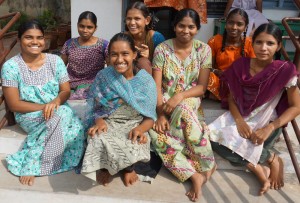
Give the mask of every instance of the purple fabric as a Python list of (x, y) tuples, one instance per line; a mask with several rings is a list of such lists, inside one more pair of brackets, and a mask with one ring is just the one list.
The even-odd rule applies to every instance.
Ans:
[[(250, 74), (250, 58), (243, 57), (235, 61), (228, 70), (223, 73), (221, 77), (221, 89), (220, 93), (222, 101), (222, 108), (228, 108), (228, 104), (227, 99), (229, 93), (231, 93), (233, 98), (236, 103), (239, 110), (242, 116), (248, 116), (253, 110), (269, 101), (279, 93), (285, 86), (290, 80), (294, 76), (298, 75), (295, 65), (291, 62), (283, 61), (279, 60), (275, 60), (270, 64), (266, 66), (264, 70), (252, 77)], [(276, 108), (278, 115), (284, 112), (288, 106), (287, 95), (283, 94)]]
[(61, 53), (68, 56), (68, 63), (67, 70), (70, 78), (70, 82), (71, 88), (75, 88), (79, 85), (86, 84), (91, 84), (94, 80), (97, 74), (100, 70), (104, 68), (105, 64), (105, 50), (109, 41), (99, 38), (97, 43), (93, 45), (89, 46), (81, 46), (78, 41), (78, 38), (72, 38), (64, 44), (63, 49), (62, 47)]

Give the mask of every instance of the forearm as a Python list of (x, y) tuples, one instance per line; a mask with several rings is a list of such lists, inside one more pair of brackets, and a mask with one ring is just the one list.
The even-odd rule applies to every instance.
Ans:
[(181, 94), (183, 98), (184, 99), (194, 97), (202, 97), (200, 96), (204, 95), (206, 88), (202, 85), (199, 85), (195, 86), (187, 90), (177, 94)]
[(143, 121), (135, 128), (137, 128), (143, 133), (144, 133), (150, 130), (153, 126), (154, 122), (151, 118), (145, 117), (144, 117)]
[(70, 96), (70, 91), (60, 91), (58, 95), (54, 100), (59, 103), (58, 104), (58, 105), (62, 105), (63, 104), (67, 101)]
[(17, 101), (19, 102), (14, 102), (14, 104), (8, 104), (9, 109), (13, 112), (22, 113), (31, 113), (29, 112), (39, 111), (44, 109), (45, 104), (40, 104), (34, 103), (23, 101)]
[(236, 104), (231, 95), (230, 96), (229, 94), (228, 99), (229, 110), (234, 119), (236, 123), (239, 121), (244, 120), (244, 119), (240, 113), (240, 112)]
[(163, 99), (162, 92), (161, 88), (157, 88), (157, 104), (156, 111), (158, 115), (162, 115), (163, 113)]
[(267, 125), (266, 127), (271, 127), (272, 131), (273, 131), (281, 127), (286, 124), (290, 121), (296, 117), (300, 114), (300, 109), (297, 107), (289, 107), (282, 115), (272, 122)]

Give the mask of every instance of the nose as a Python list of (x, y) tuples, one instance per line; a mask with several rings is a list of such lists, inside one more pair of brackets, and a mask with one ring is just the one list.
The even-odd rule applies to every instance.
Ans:
[(262, 43), (261, 48), (262, 50), (266, 50), (267, 46), (267, 44), (266, 43)]
[(123, 59), (122, 55), (118, 55), (120, 56), (117, 56), (117, 60), (115, 61), (119, 62), (122, 62), (123, 60)]
[(189, 30), (186, 26), (183, 30), (184, 33), (188, 33)]
[(33, 38), (32, 40), (32, 44), (37, 44), (38, 42), (37, 38)]
[(233, 24), (232, 28), (235, 29), (237, 29), (237, 24)]

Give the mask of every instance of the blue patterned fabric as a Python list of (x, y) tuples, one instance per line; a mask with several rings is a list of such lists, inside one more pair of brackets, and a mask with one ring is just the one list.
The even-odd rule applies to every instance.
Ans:
[(165, 41), (165, 39), (163, 35), (159, 32), (155, 31), (152, 37), (153, 42), (154, 46), (155, 49), (156, 47), (156, 46)]
[(141, 70), (135, 75), (133, 79), (127, 80), (123, 75), (119, 73), (111, 66), (109, 66), (98, 73), (95, 80), (90, 89), (88, 100), (88, 105), (86, 127), (91, 126), (94, 122), (95, 119), (108, 117), (110, 115), (125, 102), (131, 106), (137, 111), (144, 116), (156, 120), (156, 107), (157, 97), (156, 86), (152, 76), (148, 74), (145, 70)]

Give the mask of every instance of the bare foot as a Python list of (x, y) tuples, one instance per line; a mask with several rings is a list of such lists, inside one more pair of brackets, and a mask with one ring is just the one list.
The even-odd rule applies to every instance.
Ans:
[(259, 192), (259, 195), (263, 195), (264, 194), (269, 190), (270, 186), (270, 182), (268, 178), (270, 174), (270, 169), (268, 167), (257, 164), (255, 167), (253, 164), (249, 163), (247, 166), (256, 176), (260, 182), (262, 186)]
[(134, 184), (138, 179), (138, 177), (135, 171), (134, 170), (130, 172), (126, 171), (124, 171), (124, 183), (126, 187), (127, 187)]
[(99, 169), (101, 170), (97, 170), (96, 173), (96, 179), (98, 183), (103, 185), (106, 186), (111, 182), (111, 174), (107, 171), (109, 170), (103, 169)]
[(202, 195), (202, 186), (206, 181), (205, 175), (195, 172), (190, 178), (192, 182), (192, 186), (190, 190), (186, 193), (186, 197), (187, 195), (191, 201), (195, 202), (199, 200), (199, 199)]
[(271, 171), (269, 179), (271, 184), (271, 189), (273, 189), (277, 190), (284, 186), (283, 174), (283, 170), (284, 166), (282, 159), (278, 156), (274, 154), (272, 159), (269, 163), (269, 164)]
[(35, 176), (21, 176), (19, 179), (19, 180), (21, 183), (21, 184), (25, 185), (32, 186), (34, 182)]
[(214, 172), (215, 172), (217, 168), (217, 164), (215, 164), (215, 165), (210, 171), (206, 172), (206, 179), (209, 180)]

